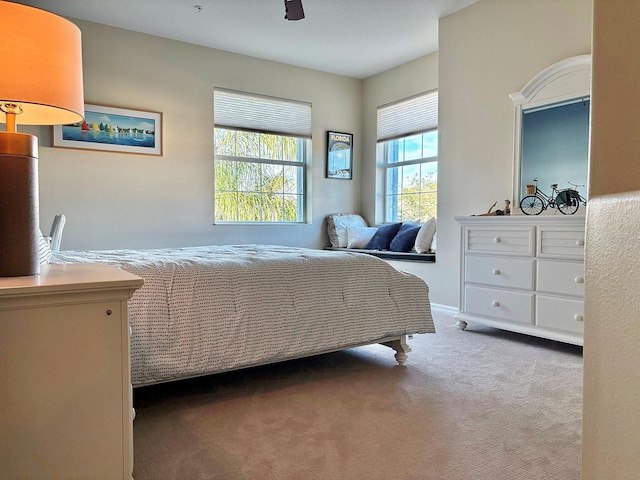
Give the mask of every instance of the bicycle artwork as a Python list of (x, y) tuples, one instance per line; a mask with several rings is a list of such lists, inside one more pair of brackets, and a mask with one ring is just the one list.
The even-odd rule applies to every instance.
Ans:
[(577, 191), (577, 187), (584, 185), (577, 185), (567, 182), (575, 188), (558, 189), (558, 184), (551, 184), (552, 192), (550, 196), (546, 194), (538, 188), (538, 179), (534, 178), (534, 185), (527, 185), (527, 195), (520, 201), (520, 209), (526, 215), (538, 215), (548, 208), (557, 208), (562, 214), (569, 215), (576, 213), (580, 205), (586, 206), (586, 199)]

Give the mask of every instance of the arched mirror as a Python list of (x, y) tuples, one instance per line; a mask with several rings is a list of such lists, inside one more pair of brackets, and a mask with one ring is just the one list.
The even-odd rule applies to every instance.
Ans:
[(514, 168), (514, 211), (518, 208), (520, 200), (525, 194), (526, 185), (533, 184), (533, 179), (538, 178), (538, 187), (546, 193), (551, 194), (550, 184), (558, 184), (560, 189), (576, 185), (581, 194), (586, 197), (588, 166), (590, 96), (591, 70), (591, 55), (582, 55), (563, 60), (547, 68), (531, 79), (521, 91), (510, 95), (515, 105)]

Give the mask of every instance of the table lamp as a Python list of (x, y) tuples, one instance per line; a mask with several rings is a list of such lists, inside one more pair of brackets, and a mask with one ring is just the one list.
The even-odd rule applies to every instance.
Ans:
[(17, 123), (29, 125), (61, 125), (82, 121), (84, 114), (81, 37), (79, 28), (67, 20), (43, 10), (6, 1), (0, 1), (0, 15), (3, 25), (11, 25), (16, 32), (2, 36), (0, 43), (0, 123), (6, 123), (6, 131), (0, 131), (0, 277), (39, 275), (40, 268), (38, 245), (40, 235), (38, 189), (38, 137), (16, 131)]

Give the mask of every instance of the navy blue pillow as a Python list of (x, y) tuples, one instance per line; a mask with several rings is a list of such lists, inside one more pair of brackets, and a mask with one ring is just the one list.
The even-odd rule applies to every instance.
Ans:
[(408, 252), (414, 247), (416, 238), (421, 227), (407, 223), (403, 223), (396, 235), (391, 242), (389, 249), (395, 252)]
[(365, 249), (378, 250), (388, 250), (391, 242), (394, 238), (398, 232), (402, 224), (403, 223), (396, 223), (394, 224), (390, 224), (379, 227), (378, 229), (366, 246)]

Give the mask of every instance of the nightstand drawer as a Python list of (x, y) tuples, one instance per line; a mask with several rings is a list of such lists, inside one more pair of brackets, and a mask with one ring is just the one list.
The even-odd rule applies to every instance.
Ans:
[(533, 267), (535, 261), (531, 258), (497, 257), (467, 255), (465, 269), (467, 282), (501, 287), (523, 289), (529, 290), (533, 289), (534, 280)]
[(584, 227), (574, 227), (570, 226), (562, 227), (557, 227), (541, 226), (538, 230), (538, 256), (543, 257), (560, 257), (568, 258), (583, 259), (584, 255), (585, 232)]
[(584, 305), (583, 301), (542, 296), (537, 296), (536, 307), (536, 324), (537, 326), (583, 334), (584, 326)]
[(465, 247), (467, 252), (478, 252), (502, 254), (533, 256), (534, 251), (533, 247), (534, 243), (534, 239), (533, 228), (523, 227), (507, 227), (498, 229), (494, 228), (480, 227), (473, 226), (468, 228), (467, 231)]
[(584, 297), (584, 264), (581, 262), (567, 262), (548, 260), (538, 260), (537, 277), (537, 290), (543, 292), (559, 295), (570, 295), (580, 297)]
[(533, 295), (528, 293), (512, 292), (504, 290), (467, 286), (465, 288), (465, 312), (478, 315), (516, 322), (529, 324), (533, 324)]

